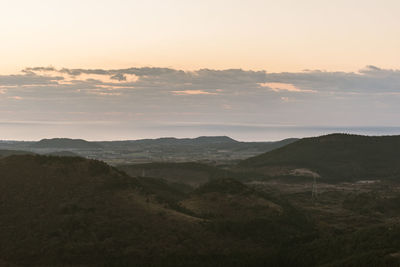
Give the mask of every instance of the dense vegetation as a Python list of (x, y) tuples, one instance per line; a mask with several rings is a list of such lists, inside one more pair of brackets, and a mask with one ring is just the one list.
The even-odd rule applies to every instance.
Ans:
[(243, 161), (240, 165), (243, 168), (257, 169), (266, 173), (275, 167), (283, 169), (308, 168), (320, 174), (323, 178), (335, 181), (365, 179), (375, 179), (396, 177), (400, 175), (400, 136), (393, 136), (373, 137), (343, 134), (333, 134), (314, 138), (305, 138), (283, 147)]
[(123, 165), (117, 166), (117, 168), (124, 171), (128, 174), (135, 177), (139, 176), (156, 177), (165, 179), (172, 182), (176, 182), (186, 184), (192, 186), (197, 186), (205, 183), (210, 180), (214, 179), (218, 177), (225, 177), (231, 174), (229, 171), (223, 170), (216, 167), (200, 163), (192, 162), (186, 162), (182, 163), (155, 163), (137, 164)]
[[(236, 169), (228, 170), (197, 163), (157, 163), (121, 166), (117, 169), (99, 161), (70, 156), (13, 155), (7, 151), (0, 159), (0, 266), (313, 266), (400, 266), (400, 185), (398, 177), (398, 137), (366, 137), (343, 135), (330, 135), (325, 137), (305, 139), (244, 162)], [(270, 168), (308, 168), (321, 174), (325, 181), (334, 181), (336, 184), (319, 184), (318, 198), (311, 198), (311, 180), (307, 177), (284, 175), (275, 180), (268, 179)], [(349, 182), (365, 178), (374, 179), (369, 183)], [(254, 171), (262, 173), (257, 176)]]
[(134, 177), (138, 176), (153, 177), (161, 178), (170, 182), (184, 184), (193, 187), (197, 187), (210, 181), (219, 178), (234, 178), (241, 181), (246, 181), (250, 179), (261, 179), (265, 178), (265, 175), (255, 172), (248, 171), (244, 172), (226, 169), (202, 163), (194, 162), (183, 162), (179, 163), (167, 162), (152, 162), (154, 163), (117, 165), (116, 167), (119, 169)]
[[(149, 178), (133, 178), (101, 162), (75, 157), (28, 156), (10, 156), (0, 160), (0, 197), (0, 256), (2, 263), (28, 265), (48, 265), (133, 266), (144, 265), (171, 266), (184, 265), (215, 266), (229, 262), (234, 266), (255, 264), (275, 257), (276, 253), (274, 249), (278, 238), (271, 239), (269, 233), (274, 233), (273, 229), (286, 224), (291, 226), (292, 220), (285, 208), (273, 216), (268, 217), (268, 212), (264, 214), (264, 219), (255, 216), (262, 213), (262, 206), (255, 207), (251, 217), (236, 221), (236, 216), (213, 220), (180, 203), (195, 195), (202, 200), (201, 190), (190, 194), (180, 191), (180, 186)], [(288, 238), (304, 234), (297, 225), (293, 225), (288, 233)], [(236, 203), (236, 209), (245, 210), (239, 206), (250, 204), (241, 200)], [(235, 195), (225, 191), (220, 194), (236, 199)], [(246, 193), (248, 198), (253, 194), (251, 190)], [(237, 187), (247, 188), (235, 181)], [(203, 189), (215, 187), (207, 184)]]
[(0, 158), (3, 157), (5, 157), (13, 155), (33, 155), (34, 153), (26, 151), (18, 150), (0, 150)]

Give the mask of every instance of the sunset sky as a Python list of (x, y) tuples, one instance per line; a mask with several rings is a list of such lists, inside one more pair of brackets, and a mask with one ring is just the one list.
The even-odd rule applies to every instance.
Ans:
[[(15, 139), (34, 140), (46, 137), (80, 137), (90, 139), (130, 139), (165, 136), (194, 136), (202, 134), (225, 134), (247, 140), (279, 139), (280, 135), (268, 136), (256, 132), (257, 127), (284, 126), (365, 127), (386, 126), (399, 127), (400, 101), (400, 1), (356, 0), (257, 1), (213, 0), (194, 1), (172, 0), (144, 1), (112, 0), (83, 1), (43, 0), (38, 1), (6, 0), (0, 3), (0, 139)], [(241, 135), (236, 128), (254, 127)], [(182, 132), (180, 126), (192, 129)]]

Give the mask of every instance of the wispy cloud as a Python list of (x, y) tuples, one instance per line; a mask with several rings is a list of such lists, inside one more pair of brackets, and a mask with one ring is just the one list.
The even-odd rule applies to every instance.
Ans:
[[(251, 88), (269, 88), (275, 92), (295, 92), (300, 93), (335, 92), (339, 91), (344, 92), (399, 92), (400, 70), (383, 69), (371, 65), (363, 68), (358, 72), (331, 72), (316, 70), (306, 70), (302, 72), (291, 73), (287, 72), (279, 73), (268, 73), (264, 71), (249, 71), (238, 69), (219, 70), (203, 69), (192, 71), (186, 71), (167, 68), (151, 68), (147, 67), (141, 68), (111, 69), (69, 69), (65, 68), (57, 69), (53, 67), (36, 67), (23, 69), (22, 74), (0, 76), (0, 86), (25, 85), (50, 85), (88, 83), (109, 86), (127, 86), (147, 88), (155, 88), (175, 91), (196, 90), (206, 91), (211, 90), (233, 90), (238, 89), (245, 90)], [(185, 90), (179, 89), (184, 86)]]
[(183, 90), (179, 91), (172, 91), (173, 94), (178, 95), (215, 95), (218, 93), (204, 91), (202, 90)]
[(315, 90), (306, 89), (302, 89), (298, 88), (292, 84), (287, 83), (283, 83), (273, 82), (271, 83), (261, 83), (260, 86), (269, 88), (273, 91), (278, 92), (282, 91), (295, 92), (314, 93), (318, 92)]
[(322, 124), (326, 123), (343, 124), (367, 124), (392, 125), (398, 123), (400, 92), (400, 71), (368, 66), (357, 72), (329, 72), (316, 70), (291, 73), (287, 72), (277, 73), (236, 69), (221, 70), (203, 69), (192, 71), (186, 71), (167, 68), (86, 69), (72, 69), (49, 67), (26, 68), (20, 73), (9, 75), (0, 75), (0, 107), (11, 113), (0, 113), (0, 119), (27, 120), (101, 120), (143, 123), (147, 124), (151, 123), (195, 120), (205, 123), (239, 123)]

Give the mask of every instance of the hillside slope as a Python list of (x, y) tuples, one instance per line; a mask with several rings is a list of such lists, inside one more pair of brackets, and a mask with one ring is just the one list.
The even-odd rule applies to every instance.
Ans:
[(5, 157), (13, 155), (34, 155), (35, 153), (27, 151), (19, 150), (0, 150), (0, 158), (3, 157)]
[(133, 177), (144, 176), (151, 177), (155, 177), (164, 179), (170, 182), (181, 183), (196, 187), (207, 182), (212, 179), (219, 177), (223, 177), (227, 175), (228, 171), (223, 170), (216, 167), (200, 163), (192, 162), (186, 162), (182, 163), (155, 163), (137, 164), (133, 164), (123, 165), (117, 166), (117, 168), (124, 171)]
[[(152, 195), (138, 179), (132, 178), (101, 162), (75, 157), (23, 156), (11, 156), (0, 160), (0, 263), (28, 265), (53, 266), (77, 265), (82, 266), (130, 266), (134, 263), (139, 266), (154, 262), (154, 264), (163, 257), (174, 253), (191, 255), (208, 247), (218, 251), (218, 247), (212, 246), (213, 234), (203, 233), (198, 223), (199, 219), (167, 208), (153, 199)], [(183, 247), (179, 243), (187, 238), (203, 240)], [(152, 252), (160, 258), (151, 259)]]
[[(398, 221), (398, 194), (400, 186), (392, 181), (386, 185), (372, 184), (380, 193), (373, 192), (360, 194), (356, 191), (343, 192), (343, 188), (320, 194), (320, 200), (312, 204), (300, 193), (293, 194), (290, 190), (284, 194), (272, 194), (269, 189), (262, 191), (228, 177), (212, 179), (195, 190), (157, 178), (145, 177), (132, 177), (102, 162), (76, 157), (62, 157), (20, 155), (0, 158), (0, 266), (220, 266), (399, 266), (400, 232)], [(279, 189), (283, 184), (276, 184)]]
[(333, 134), (324, 136), (312, 138), (305, 138), (283, 147), (243, 161), (238, 165), (241, 168), (257, 170), (266, 174), (272, 174), (275, 172), (281, 175), (286, 175), (295, 170), (301, 168), (308, 169), (316, 173), (329, 180), (341, 180), (374, 179), (396, 177), (400, 177), (400, 136), (387, 136), (375, 137), (341, 134)]
[[(285, 208), (277, 213), (268, 207), (271, 202), (255, 195), (252, 190), (237, 182), (213, 182), (196, 193), (200, 202), (215, 210), (217, 214), (227, 215), (228, 220), (208, 218), (202, 214), (185, 207), (185, 200), (194, 198), (180, 190), (179, 186), (166, 183), (162, 180), (143, 177), (133, 178), (120, 171), (101, 162), (77, 157), (24, 156), (11, 156), (0, 159), (0, 265), (5, 266), (199, 266), (260, 266), (263, 262), (276, 260), (278, 256), (276, 249), (277, 244), (288, 242), (297, 236), (308, 235), (303, 230), (308, 223), (295, 221), (292, 210)], [(231, 212), (232, 208), (219, 208), (216, 202), (211, 202), (200, 196), (212, 190), (223, 199), (227, 193), (231, 194), (225, 204), (236, 203), (242, 212), (248, 207), (255, 208), (254, 212), (240, 214)], [(269, 236), (277, 227), (287, 234), (280, 240)], [(233, 191), (219, 190), (225, 186), (237, 188)], [(255, 206), (251, 203), (254, 198), (260, 202)], [(236, 221), (232, 228), (226, 226)], [(246, 218), (239, 221), (235, 218)]]

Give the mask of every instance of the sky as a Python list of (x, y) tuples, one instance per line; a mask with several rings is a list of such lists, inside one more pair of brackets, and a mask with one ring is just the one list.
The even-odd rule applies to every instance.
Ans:
[(39, 1), (1, 0), (0, 5), (0, 139), (36, 140), (47, 137), (79, 137), (92, 140), (133, 139), (150, 137), (225, 134), (244, 140), (268, 140), (291, 136), (276, 129), (295, 127), (303, 130), (308, 127), (348, 127), (393, 127), (399, 127), (400, 73), (400, 28), (400, 1), (352, 0), (257, 1), (214, 0), (192, 1), (175, 0), (143, 1), (112, 0), (83, 1), (43, 0)]

